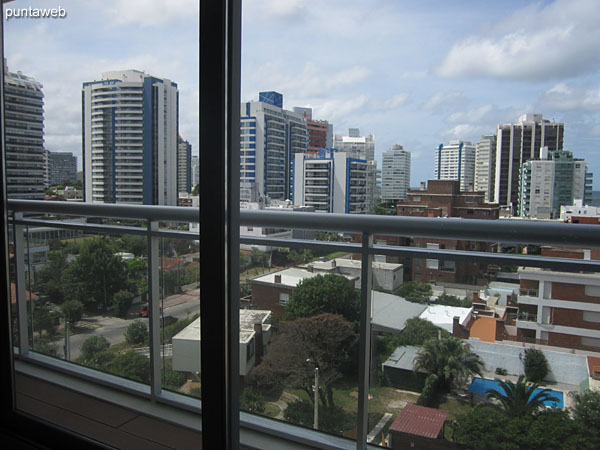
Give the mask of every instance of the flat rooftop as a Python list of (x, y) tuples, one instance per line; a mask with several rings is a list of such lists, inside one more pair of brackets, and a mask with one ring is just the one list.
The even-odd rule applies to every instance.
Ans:
[[(360, 260), (354, 260), (346, 258), (338, 258), (328, 261), (316, 261), (300, 266), (300, 267), (304, 268), (312, 265), (317, 270), (331, 270), (337, 267), (344, 268), (350, 268), (360, 270), (362, 265)], [(402, 264), (389, 263), (385, 262), (374, 262), (372, 264), (373, 269), (386, 270), (396, 270), (402, 268)]]
[[(323, 276), (323, 273), (311, 272), (302, 268), (297, 268), (290, 268), (260, 276), (251, 279), (252, 282), (256, 282), (268, 284), (276, 284), (289, 287), (295, 287), (303, 280), (315, 277), (319, 275)], [(352, 282), (358, 278), (344, 275), (339, 275), (345, 277)], [(281, 276), (281, 281), (277, 283), (275, 281), (275, 276), (277, 275)]]

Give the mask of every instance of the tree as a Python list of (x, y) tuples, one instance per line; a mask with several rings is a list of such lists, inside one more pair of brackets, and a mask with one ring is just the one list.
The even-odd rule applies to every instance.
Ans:
[(304, 317), (311, 317), (322, 313), (338, 314), (342, 315), (347, 321), (355, 323), (359, 321), (360, 307), (359, 294), (345, 277), (334, 274), (328, 274), (326, 275), (321, 275), (301, 281), (292, 293), (286, 309), (286, 320), (292, 320)]
[(106, 368), (109, 372), (119, 376), (144, 383), (149, 383), (150, 377), (150, 366), (148, 358), (132, 351), (130, 351), (118, 355)]
[(65, 287), (74, 293), (76, 298), (86, 305), (94, 306), (98, 304), (103, 305), (105, 309), (111, 304), (115, 293), (126, 288), (128, 276), (127, 271), (127, 264), (116, 254), (116, 249), (112, 241), (105, 237), (100, 237), (86, 240), (81, 247), (80, 253), (76, 260), (69, 264), (64, 274)]
[(549, 368), (547, 360), (543, 352), (537, 349), (526, 349), (524, 358), (523, 359), (525, 374), (528, 380), (534, 382), (542, 382), (549, 372)]
[(374, 205), (373, 213), (376, 215), (388, 215), (395, 216), (396, 214), (396, 210), (395, 206), (393, 202), (385, 203), (387, 202), (384, 202)]
[(407, 320), (405, 326), (400, 335), (386, 334), (382, 337), (385, 348), (386, 355), (393, 353), (397, 347), (409, 345), (412, 346), (419, 346), (423, 345), (425, 341), (440, 337), (446, 337), (451, 336), (449, 332), (435, 325), (430, 321), (416, 317)]
[(121, 317), (125, 317), (128, 311), (132, 304), (134, 298), (134, 294), (127, 290), (121, 290), (116, 293), (113, 298), (113, 304), (115, 308), (117, 315)]
[(61, 311), (65, 317), (66, 320), (73, 324), (81, 320), (83, 313), (84, 306), (80, 301), (76, 300), (69, 300), (64, 302), (61, 306)]
[(579, 421), (586, 429), (593, 431), (598, 435), (600, 432), (600, 392), (587, 390), (584, 393), (575, 395), (576, 405), (574, 411), (575, 420)]
[(443, 393), (448, 392), (453, 387), (464, 383), (466, 379), (476, 374), (482, 375), (484, 364), (479, 356), (472, 351), (470, 346), (466, 341), (453, 337), (447, 337), (440, 340), (436, 339), (431, 339), (425, 342), (419, 351), (415, 359), (414, 371), (423, 371), (435, 376), (435, 379), (429, 382), (437, 393)]
[(426, 283), (416, 282), (407, 282), (395, 292), (395, 294), (411, 302), (420, 303), (427, 303), (432, 295), (433, 291), (431, 285)]
[(62, 250), (48, 251), (48, 261), (43, 268), (37, 275), (37, 288), (41, 294), (47, 296), (48, 300), (54, 303), (62, 303), (65, 299), (65, 290), (63, 285), (62, 276), (67, 267), (66, 255)]
[(441, 305), (461, 307), (472, 307), (472, 301), (467, 298), (461, 299), (456, 296), (445, 294), (440, 295), (435, 301), (435, 305)]
[[(121, 251), (134, 254), (136, 257), (140, 257), (147, 256), (147, 248), (148, 242), (146, 236), (125, 234), (117, 240), (117, 246)], [(129, 262), (133, 261), (138, 258), (134, 258), (134, 260), (130, 260)]]
[(143, 344), (148, 334), (148, 327), (145, 323), (138, 319), (136, 319), (128, 326), (124, 335), (126, 342), (133, 345), (139, 344)]
[(535, 415), (520, 417), (512, 417), (491, 406), (477, 406), (468, 413), (457, 416), (453, 432), (454, 441), (471, 450), (518, 450), (522, 449), (543, 450), (577, 450), (582, 449), (591, 450), (597, 448), (594, 438), (575, 421), (570, 419), (568, 412), (556, 409), (547, 410)]
[(528, 383), (522, 374), (516, 383), (509, 381), (500, 381), (500, 388), (505, 392), (503, 393), (495, 389), (487, 389), (486, 394), (487, 398), (499, 401), (499, 408), (509, 415), (521, 417), (531, 415), (543, 407), (545, 401), (551, 401), (558, 402), (559, 400), (551, 394), (549, 389), (541, 389), (537, 392), (539, 385), (536, 383)]
[(95, 367), (99, 366), (101, 362), (105, 362), (109, 358), (104, 357), (100, 358), (99, 355), (103, 354), (109, 349), (110, 345), (109, 341), (104, 336), (94, 335), (86, 339), (81, 346), (80, 356), (80, 360), (83, 364)]
[(319, 397), (323, 406), (334, 407), (333, 390), (333, 383), (339, 379), (342, 375), (340, 368), (348, 358), (348, 352), (350, 348), (356, 341), (356, 335), (353, 325), (340, 315), (328, 314), (323, 314), (313, 317), (303, 318), (292, 321), (281, 322), (278, 334), (274, 337), (268, 353), (254, 372), (257, 387), (272, 390), (286, 386), (304, 390), (311, 399), (313, 398), (312, 387), (314, 383), (314, 368), (319, 367)]
[(56, 328), (56, 324), (57, 318), (53, 315), (48, 307), (44, 306), (39, 306), (34, 308), (33, 317), (33, 329), (38, 331), (40, 339), (44, 330), (49, 335), (53, 334)]
[(245, 387), (240, 397), (240, 409), (249, 412), (259, 414), (264, 412), (265, 408), (265, 401), (263, 396), (258, 392), (251, 387), (247, 386), (249, 387)]
[(192, 195), (195, 196), (199, 195), (200, 187), (200, 183), (197, 183), (192, 190)]

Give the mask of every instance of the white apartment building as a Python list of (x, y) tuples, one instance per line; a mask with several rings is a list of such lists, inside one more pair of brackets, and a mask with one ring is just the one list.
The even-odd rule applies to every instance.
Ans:
[(200, 163), (199, 156), (193, 156), (191, 157), (192, 177), (192, 189), (199, 183), (200, 179)]
[(83, 157), (85, 202), (120, 203), (175, 206), (177, 201), (178, 92), (177, 84), (167, 79), (155, 77), (137, 70), (103, 72), (101, 80), (83, 83)]
[(530, 160), (538, 158), (540, 149), (547, 146), (550, 151), (561, 150), (563, 146), (564, 124), (544, 120), (541, 114), (524, 114), (519, 117), (514, 124), (498, 124), (496, 135), (497, 135), (495, 172), (494, 202), (504, 206), (510, 206), (514, 213), (517, 209), (519, 193), (519, 177), (521, 165)]
[(293, 200), (293, 189), (291, 167), (291, 163), (296, 153), (305, 153), (308, 141), (307, 125), (302, 115), (283, 109), (283, 96), (276, 92), (271, 91), (259, 93), (259, 101), (246, 102), (241, 104), (240, 133), (240, 182), (244, 189), (242, 199), (249, 200), (247, 193), (253, 190), (248, 188), (248, 183), (256, 183), (256, 194), (260, 197), (267, 196), (272, 199), (284, 200), (289, 199)]
[(400, 145), (393, 145), (390, 149), (384, 152), (382, 157), (381, 196), (382, 200), (400, 200), (406, 198), (406, 194), (410, 186), (411, 160), (411, 154)]
[(573, 154), (569, 151), (561, 150), (549, 152), (547, 147), (540, 149), (540, 159), (528, 161), (522, 164), (519, 182), (519, 190), (518, 215), (522, 217), (528, 217), (546, 219), (559, 217), (561, 206), (570, 205), (577, 199), (587, 199), (591, 198), (592, 181), (591, 174), (587, 172), (587, 163), (583, 160), (573, 158)]
[(8, 68), (4, 59), (5, 78), (4, 82), (5, 108), (5, 150), (6, 182), (7, 198), (13, 198), (35, 200), (41, 200), (44, 196), (44, 189), (48, 183), (47, 162), (44, 146), (44, 95), (42, 91), (42, 85), (34, 79), (19, 72), (15, 73), (8, 72)]
[(474, 185), (475, 161), (476, 148), (471, 142), (456, 140), (445, 145), (441, 143), (436, 150), (435, 157), (435, 161), (434, 178), (438, 180), (460, 180), (460, 191), (473, 191)]
[(593, 218), (600, 219), (600, 208), (593, 206), (589, 206), (585, 205), (582, 199), (575, 199), (572, 205), (561, 206), (560, 220), (566, 222), (572, 222), (574, 217), (577, 218), (585, 217), (586, 218)]
[(315, 211), (334, 213), (367, 213), (367, 161), (350, 157), (347, 153), (329, 149), (322, 149), (318, 157), (311, 157), (305, 154), (296, 154), (294, 164), (294, 204), (313, 207)]
[(474, 191), (485, 192), (485, 202), (492, 202), (494, 197), (495, 177), (496, 134), (489, 134), (483, 135), (476, 145), (475, 168), (475, 180)]

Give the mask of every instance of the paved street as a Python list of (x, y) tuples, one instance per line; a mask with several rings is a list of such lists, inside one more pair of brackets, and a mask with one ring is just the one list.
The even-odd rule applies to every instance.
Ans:
[[(86, 316), (77, 325), (76, 334), (70, 335), (70, 356), (72, 361), (80, 356), (80, 347), (86, 339), (93, 335), (103, 335), (113, 345), (124, 341), (124, 332), (134, 319), (140, 319), (147, 322), (148, 318), (142, 318), (138, 317), (137, 311), (141, 305), (138, 304), (131, 307), (126, 319), (106, 316)], [(199, 288), (182, 294), (173, 295), (166, 298), (163, 303), (164, 307), (164, 314), (173, 316), (179, 319), (185, 318), (199, 312), (200, 308), (199, 301)], [(64, 356), (64, 338), (59, 338), (55, 342), (59, 347), (59, 355)]]

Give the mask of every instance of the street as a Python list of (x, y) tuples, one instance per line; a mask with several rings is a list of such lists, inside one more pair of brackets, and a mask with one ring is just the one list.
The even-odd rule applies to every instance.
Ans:
[[(81, 346), (85, 340), (94, 335), (99, 335), (103, 336), (113, 345), (124, 341), (124, 334), (126, 329), (134, 320), (139, 319), (147, 323), (149, 318), (142, 318), (138, 317), (137, 311), (141, 305), (136, 303), (130, 309), (126, 319), (110, 316), (92, 316), (84, 315), (83, 319), (78, 323), (76, 328), (78, 332), (70, 335), (70, 359), (74, 360), (79, 357)], [(169, 315), (177, 318), (182, 319), (197, 313), (200, 311), (199, 292), (199, 288), (182, 294), (178, 294), (167, 297), (163, 302), (163, 306), (164, 316)], [(64, 336), (53, 341), (58, 345), (60, 357), (64, 357)]]

